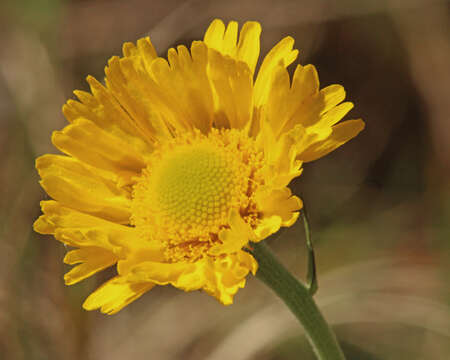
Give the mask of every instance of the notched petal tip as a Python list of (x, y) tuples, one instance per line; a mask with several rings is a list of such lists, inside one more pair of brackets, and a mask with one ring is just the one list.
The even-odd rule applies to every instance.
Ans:
[(67, 264), (72, 265), (79, 264), (71, 269), (69, 272), (64, 275), (65, 285), (71, 285), (77, 283), (93, 275), (98, 272), (103, 270), (115, 264), (118, 259), (111, 251), (99, 247), (91, 246), (84, 247), (67, 252), (63, 260)]
[(206, 31), (204, 37), (204, 41), (208, 46), (212, 46), (216, 45), (220, 42), (222, 41), (224, 34), (225, 30), (225, 26), (224, 22), (220, 19), (214, 19), (209, 26)]
[(307, 162), (316, 160), (328, 154), (339, 147), (355, 137), (365, 128), (365, 122), (361, 119), (354, 120), (348, 120), (333, 126), (332, 131), (329, 137), (319, 142), (314, 143), (298, 156), (302, 161)]
[(256, 238), (255, 234), (250, 226), (244, 221), (239, 213), (236, 209), (231, 209), (229, 213), (228, 222), (231, 228), (221, 230), (218, 235), (222, 243), (213, 246), (208, 252), (210, 255), (217, 256), (224, 254), (228, 254), (237, 252), (247, 245), (249, 241), (254, 241)]
[(279, 189), (268, 189), (257, 194), (256, 199), (258, 206), (261, 210), (264, 218), (255, 230), (255, 232), (258, 236), (259, 241), (278, 231), (282, 225), (286, 227), (293, 225), (297, 219), (299, 215), (298, 211), (302, 208), (303, 203), (299, 197), (292, 195), (291, 190), (287, 187)]

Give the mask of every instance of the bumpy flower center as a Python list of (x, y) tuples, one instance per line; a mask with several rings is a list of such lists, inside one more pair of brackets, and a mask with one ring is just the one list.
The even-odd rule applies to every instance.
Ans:
[(198, 225), (206, 228), (215, 225), (221, 225), (227, 214), (227, 210), (232, 204), (236, 197), (237, 173), (237, 168), (226, 152), (212, 149), (202, 144), (184, 147), (167, 157), (161, 166), (155, 180), (155, 190), (157, 194), (158, 206), (165, 221), (171, 225), (183, 229), (193, 228)]
[(262, 163), (262, 155), (257, 151), (253, 140), (234, 130), (214, 130), (208, 136), (197, 133), (177, 138), (171, 143), (162, 147), (153, 154), (151, 161), (134, 188), (132, 207), (132, 221), (134, 225), (141, 228), (149, 237), (163, 241), (171, 253), (168, 258), (194, 258), (218, 240), (217, 233), (223, 228), (228, 226), (230, 209), (237, 209), (249, 219), (256, 216), (256, 210), (251, 198), (259, 181), (258, 173)]

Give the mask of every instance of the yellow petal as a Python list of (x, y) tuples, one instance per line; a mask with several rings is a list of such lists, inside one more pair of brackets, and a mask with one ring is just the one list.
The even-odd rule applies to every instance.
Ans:
[(301, 167), (302, 163), (296, 159), (298, 146), (299, 142), (306, 137), (306, 131), (300, 126), (294, 130), (283, 134), (278, 141), (269, 123), (264, 123), (262, 128), (258, 136), (257, 140), (264, 149), (265, 159), (265, 167), (263, 168), (264, 176), (267, 179), (266, 184), (276, 188), (281, 188), (287, 186), (292, 179), (301, 175), (302, 171)]
[(256, 274), (258, 268), (258, 264), (254, 257), (248, 252), (246, 251), (240, 251), (236, 253), (236, 257), (238, 262), (240, 266), (245, 267), (254, 275)]
[(184, 274), (193, 272), (196, 268), (194, 263), (186, 262), (166, 263), (151, 261), (145, 261), (138, 264), (131, 268), (127, 276), (135, 282), (152, 282), (159, 285), (173, 284), (175, 287), (179, 278)]
[(349, 102), (344, 102), (337, 106), (336, 106), (328, 111), (322, 115), (321, 116), (319, 122), (314, 126), (321, 127), (330, 127), (334, 125), (340, 121), (353, 107), (353, 103)]
[(289, 75), (285, 67), (280, 65), (275, 68), (273, 72), (273, 76), (267, 103), (264, 121), (268, 123), (275, 137), (278, 138), (283, 129), (285, 124), (289, 120), (290, 115), (298, 104), (297, 99), (293, 100), (290, 96), (290, 82)]
[(300, 152), (315, 142), (322, 141), (331, 134), (331, 126), (338, 122), (352, 107), (352, 103), (345, 103), (337, 106), (345, 97), (345, 92), (343, 87), (339, 85), (331, 85), (319, 91), (319, 82), (316, 69), (311, 65), (302, 66), (298, 65), (295, 71), (291, 87), (287, 70), (279, 64), (273, 71), (267, 103), (259, 120), (262, 124), (260, 131), (264, 131), (264, 126), (270, 126), (273, 132), (273, 136), (277, 139), (286, 133), (298, 132), (300, 127), (304, 133), (301, 137), (297, 137), (297, 150)]
[(35, 231), (42, 234), (54, 234), (57, 228), (87, 228), (100, 226), (104, 226), (111, 223), (97, 217), (80, 212), (63, 206), (58, 202), (50, 200), (51, 201), (41, 201), (40, 205), (43, 213), (35, 222), (33, 226)]
[(204, 274), (206, 281), (203, 287), (204, 291), (213, 296), (223, 304), (228, 305), (233, 303), (233, 298), (237, 291), (245, 286), (247, 276), (249, 272), (256, 273), (257, 267), (256, 261), (250, 254), (240, 250), (238, 253), (228, 255), (224, 257), (215, 258), (214, 260), (210, 259), (204, 269)]
[(66, 285), (72, 285), (116, 263), (118, 259), (112, 252), (98, 247), (87, 247), (69, 251), (64, 258), (64, 262), (71, 265), (81, 263), (73, 268), (68, 273), (64, 274), (64, 278)]
[(204, 41), (208, 47), (215, 49), (222, 52), (223, 46), (223, 41), (225, 30), (225, 26), (222, 20), (218, 19), (214, 19), (211, 23), (205, 33), (204, 37)]
[(209, 75), (212, 86), (214, 90), (215, 116), (215, 126), (222, 127), (242, 129), (250, 121), (253, 108), (253, 84), (252, 75), (249, 68), (245, 63), (236, 61), (231, 58), (223, 56), (218, 52), (214, 50), (209, 50)]
[(103, 130), (92, 122), (86, 119), (80, 118), (67, 126), (61, 131), (55, 131), (52, 137), (52, 141), (55, 146), (63, 152), (76, 158), (88, 164), (98, 168), (110, 171), (120, 176), (124, 185), (132, 182), (132, 178), (140, 174), (141, 170), (147, 165), (141, 155), (126, 143), (120, 139)]
[[(81, 248), (67, 252), (64, 262), (71, 264), (82, 263), (65, 275), (66, 284), (73, 284), (115, 263), (120, 259), (143, 248), (150, 252), (146, 241), (140, 237), (140, 233), (133, 228), (114, 223), (65, 207), (54, 201), (42, 201), (41, 206), (44, 214), (34, 223), (34, 231), (45, 234), (53, 234), (56, 239), (67, 245)], [(154, 253), (155, 258), (161, 258), (162, 254), (161, 249), (157, 257)]]
[(126, 277), (117, 276), (105, 283), (87, 298), (83, 304), (83, 308), (87, 310), (94, 310), (100, 308), (101, 312), (111, 315), (116, 313), (133, 301), (137, 299), (155, 286), (155, 284), (149, 283), (130, 283)]
[(170, 284), (185, 291), (202, 290), (215, 297), (222, 303), (227, 305), (232, 303), (234, 294), (245, 285), (245, 278), (249, 272), (256, 273), (258, 265), (253, 257), (249, 253), (239, 250), (238, 252), (219, 257), (211, 257), (207, 256), (192, 263), (185, 262), (171, 263), (173, 264), (146, 261), (134, 266), (126, 275), (128, 280), (135, 283), (140, 282), (151, 282), (161, 285)]
[(56, 239), (70, 246), (79, 247), (101, 247), (121, 257), (125, 253), (135, 252), (142, 248), (146, 248), (153, 251), (157, 250), (153, 247), (148, 245), (148, 240), (141, 238), (140, 234), (135, 228), (118, 224), (95, 217), (63, 206), (59, 203), (54, 201), (42, 201), (41, 206), (44, 214), (39, 217), (34, 224), (34, 230), (39, 233), (44, 234), (54, 234)]
[(258, 242), (265, 239), (271, 235), (275, 233), (281, 228), (282, 224), (282, 220), (280, 216), (273, 216), (271, 217), (266, 217), (262, 219), (258, 225), (254, 230), (255, 234), (256, 234), (257, 238), (254, 242)]
[(287, 96), (287, 103), (284, 114), (273, 114), (273, 119), (277, 119), (281, 123), (278, 134), (286, 132), (290, 130), (298, 124), (306, 125), (302, 121), (298, 119), (299, 115), (305, 113), (310, 106), (311, 98), (318, 97), (319, 87), (319, 81), (317, 71), (313, 65), (308, 65), (304, 66), (298, 65), (293, 77), (292, 84)]
[(171, 284), (181, 290), (186, 291), (194, 291), (204, 289), (206, 285), (205, 284), (209, 281), (209, 277), (206, 275), (210, 260), (210, 259), (205, 258), (199, 260), (195, 262), (195, 267), (193, 271), (185, 272), (177, 278), (172, 281)]
[(54, 235), (57, 240), (71, 246), (80, 247), (101, 247), (111, 252), (117, 257), (124, 257), (126, 252), (125, 247), (128, 247), (128, 244), (123, 245), (125, 239), (132, 242), (132, 237), (125, 238), (124, 235), (125, 231), (113, 231), (118, 229), (114, 229), (103, 227), (98, 228), (57, 228)]
[[(331, 135), (332, 131), (332, 127), (326, 127), (313, 126), (305, 128), (304, 136), (298, 141), (297, 146), (297, 153), (300, 153), (313, 144), (320, 142), (327, 138)], [(298, 127), (302, 128), (302, 125), (297, 125), (293, 130), (294, 133)]]
[[(207, 49), (204, 43), (197, 41), (192, 44), (190, 54), (185, 46), (180, 46), (176, 49), (170, 49), (168, 53), (169, 62), (162, 58), (155, 58), (147, 65), (143, 67), (138, 65), (130, 58), (112, 58), (105, 71), (107, 76), (107, 84), (133, 119), (144, 128), (154, 128), (159, 129), (164, 127), (154, 121), (160, 118), (175, 128), (181, 131), (195, 127), (206, 133), (211, 126), (213, 113), (213, 103), (211, 91), (206, 73), (207, 61)], [(156, 129), (149, 129), (150, 134)]]
[(331, 85), (324, 88), (317, 94), (306, 99), (291, 118), (289, 124), (286, 125), (287, 130), (300, 123), (305, 128), (316, 125), (320, 120), (322, 115), (340, 103), (345, 99), (345, 89), (340, 85)]
[(237, 210), (230, 210), (229, 221), (230, 229), (224, 229), (219, 232), (219, 240), (223, 243), (212, 246), (207, 253), (216, 256), (223, 254), (234, 253), (240, 250), (247, 245), (249, 241), (254, 241), (255, 236), (249, 224), (244, 221)]
[[(119, 274), (126, 275), (130, 273), (131, 269), (137, 265), (145, 262), (160, 263), (164, 263), (165, 259), (165, 250), (164, 245), (161, 241), (145, 238), (132, 245), (132, 251), (128, 251), (126, 258), (122, 259), (118, 262), (117, 270)], [(135, 242), (131, 237), (128, 241)]]
[(152, 61), (157, 58), (157, 54), (155, 49), (149, 37), (145, 37), (138, 40), (136, 46), (134, 43), (128, 42), (124, 43), (122, 48), (124, 57), (130, 58), (134, 63), (136, 68), (141, 70), (148, 69)]
[(339, 124), (332, 127), (332, 133), (327, 139), (317, 143), (312, 144), (311, 146), (297, 156), (299, 159), (306, 162), (312, 161), (322, 157), (326, 155), (351, 139), (356, 136), (359, 132), (363, 130), (365, 126), (363, 120), (357, 119), (359, 120), (349, 120)]
[(299, 113), (304, 113), (306, 107), (305, 102), (309, 104), (313, 96), (318, 96), (319, 83), (317, 73), (313, 65), (304, 66), (298, 65), (295, 71), (291, 87), (289, 74), (285, 66), (279, 64), (274, 67), (271, 81), (269, 85), (269, 93), (263, 120), (270, 125), (276, 138), (288, 131), (301, 122), (299, 119)]
[(291, 190), (286, 187), (281, 189), (263, 189), (256, 194), (255, 200), (264, 218), (270, 218), (275, 216), (281, 218), (281, 226), (291, 226), (296, 220), (298, 216), (298, 212), (302, 207), (302, 201), (297, 196), (293, 196)]
[(293, 50), (294, 39), (290, 37), (286, 37), (273, 47), (264, 59), (256, 79), (255, 86), (254, 97), (255, 106), (257, 107), (261, 106), (267, 102), (268, 97), (271, 86), (272, 77), (274, 72), (277, 68), (280, 65), (285, 68), (291, 64), (296, 59), (298, 54), (298, 50)]
[(323, 88), (320, 92), (323, 99), (323, 107), (320, 113), (321, 114), (325, 113), (340, 103), (345, 99), (346, 93), (344, 88), (341, 85), (335, 84)]
[(260, 47), (260, 43), (261, 25), (257, 22), (252, 21), (244, 23), (240, 33), (238, 45), (237, 55), (237, 59), (246, 62), (253, 75), (259, 57)]
[(259, 55), (260, 47), (260, 41), (261, 27), (259, 23), (253, 21), (244, 23), (239, 35), (239, 39), (237, 41), (238, 23), (234, 21), (231, 21), (226, 28), (223, 22), (216, 18), (210, 25), (205, 34), (204, 39), (205, 44), (210, 48), (215, 50), (224, 55), (228, 55), (234, 59), (240, 61), (245, 62), (253, 75)]
[(174, 48), (168, 50), (168, 57), (169, 63), (160, 59), (152, 63), (152, 71), (153, 77), (168, 101), (167, 106), (170, 108), (177, 107), (180, 114), (187, 123), (205, 133), (208, 132), (211, 127), (213, 116), (213, 101), (212, 94), (207, 76), (207, 51), (206, 47), (202, 42), (196, 41), (191, 45), (191, 54), (185, 46), (178, 46), (176, 51)]
[(131, 195), (128, 191), (118, 188), (115, 182), (105, 177), (99, 172), (87, 167), (77, 160), (69, 157), (56, 155), (45, 155), (40, 157), (36, 161), (36, 167), (42, 179), (40, 183), (47, 193), (53, 198), (58, 201), (64, 206), (90, 214), (108, 220), (120, 223), (129, 223), (130, 211), (130, 199)]
[(293, 98), (297, 99), (298, 104), (300, 104), (307, 98), (316, 94), (319, 90), (319, 80), (316, 68), (313, 65), (309, 64), (304, 66), (301, 65), (297, 65), (293, 78), (292, 83), (292, 88)]
[(69, 99), (63, 107), (63, 112), (66, 118), (72, 123), (79, 118), (85, 118), (93, 121), (96, 125), (125, 142), (137, 152), (144, 155), (150, 153), (153, 148), (151, 144), (154, 135), (147, 137), (149, 141), (145, 141), (146, 133), (140, 130), (138, 126), (130, 116), (125, 111), (113, 95), (110, 90), (101, 85), (95, 78), (88, 76), (86, 81), (89, 83), (92, 94), (82, 91), (74, 91), (81, 102)]
[(236, 47), (238, 36), (238, 23), (235, 21), (230, 21), (227, 26), (225, 32), (223, 36), (223, 42), (222, 53), (234, 57), (236, 56)]
[[(171, 112), (165, 112), (166, 109), (154, 104), (159, 95), (158, 88), (148, 72), (148, 70), (136, 69), (135, 64), (130, 58), (123, 58), (113, 57), (109, 60), (108, 65), (105, 69), (107, 87), (139, 129), (150, 142), (155, 141), (164, 141), (171, 136), (167, 123), (171, 121), (176, 121)], [(157, 60), (156, 58), (152, 63)]]

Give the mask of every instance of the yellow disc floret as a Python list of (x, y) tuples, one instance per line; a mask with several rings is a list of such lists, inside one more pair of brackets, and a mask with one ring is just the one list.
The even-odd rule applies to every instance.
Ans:
[(220, 225), (227, 213), (232, 201), (236, 196), (237, 170), (235, 165), (226, 152), (208, 148), (204, 144), (185, 146), (166, 157), (154, 179), (155, 190), (161, 215), (165, 217), (165, 221), (172, 226), (188, 229), (199, 225), (207, 227)]
[(165, 242), (169, 258), (191, 258), (202, 252), (218, 240), (217, 233), (223, 228), (228, 226), (230, 209), (237, 209), (249, 219), (252, 214), (252, 197), (256, 184), (257, 173), (261, 163), (261, 157), (255, 149), (253, 141), (238, 131), (232, 130), (214, 130), (208, 136), (197, 133), (185, 137), (179, 136), (176, 141), (163, 146), (154, 153), (150, 163), (134, 188), (132, 211), (134, 225), (144, 230), (146, 236)]

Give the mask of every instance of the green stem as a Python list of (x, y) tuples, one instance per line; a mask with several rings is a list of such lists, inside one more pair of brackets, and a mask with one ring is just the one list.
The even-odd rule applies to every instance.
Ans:
[(335, 335), (325, 320), (313, 299), (308, 288), (293, 276), (274, 256), (270, 249), (263, 243), (254, 243), (251, 252), (257, 261), (259, 266), (256, 276), (272, 289), (285, 303), (303, 326), (309, 341), (316, 355), (319, 360), (345, 360), (344, 355), (338, 343)]

